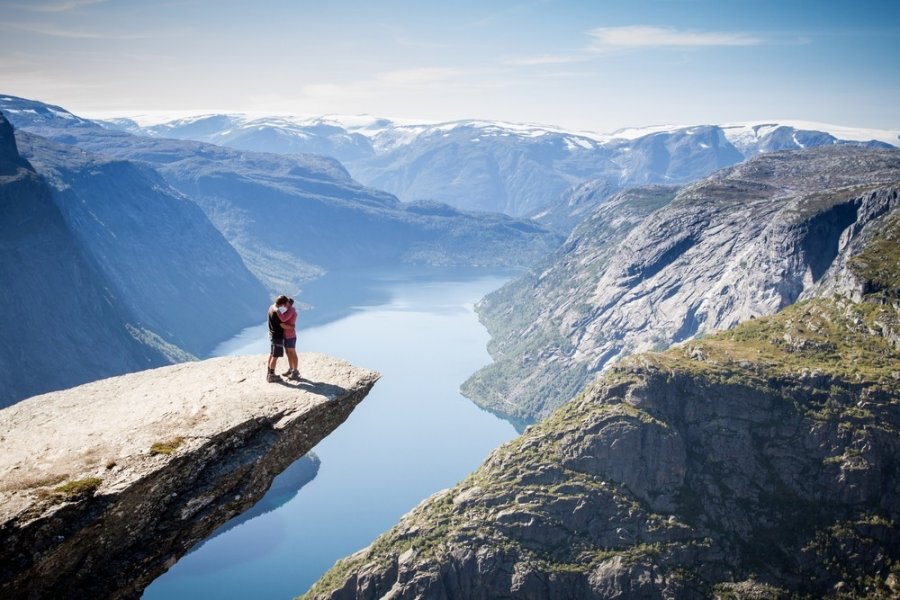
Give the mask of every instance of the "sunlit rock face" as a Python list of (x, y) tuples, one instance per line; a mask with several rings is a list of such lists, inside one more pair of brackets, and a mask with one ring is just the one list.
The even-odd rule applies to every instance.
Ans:
[(852, 295), (854, 283), (847, 270), (865, 242), (900, 206), (900, 151), (833, 146), (807, 150), (764, 154), (673, 192), (668, 188), (638, 188), (622, 193), (597, 208), (573, 233), (558, 251), (524, 277), (489, 295), (477, 308), (492, 337), (489, 348), (495, 362), (474, 375), (462, 389), (478, 403), (526, 424), (542, 417), (579, 392), (585, 384), (618, 359), (637, 352), (660, 349), (753, 318), (774, 313), (797, 300), (829, 290)]
[(379, 374), (324, 355), (302, 353), (303, 380), (266, 383), (265, 356), (227, 357), (186, 363), (103, 380), (67, 390), (33, 397), (0, 411), (0, 548), (0, 594), (5, 598), (71, 597), (98, 598), (138, 598), (145, 586), (224, 522), (248, 509), (263, 496), (275, 477), (343, 422), (376, 382)]

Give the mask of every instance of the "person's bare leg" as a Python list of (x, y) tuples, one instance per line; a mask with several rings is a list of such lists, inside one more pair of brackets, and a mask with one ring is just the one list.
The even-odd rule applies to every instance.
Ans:
[(284, 372), (283, 376), (293, 378), (298, 376), (299, 374), (297, 370), (298, 359), (296, 351), (294, 348), (285, 348), (287, 356), (288, 365), (288, 369)]

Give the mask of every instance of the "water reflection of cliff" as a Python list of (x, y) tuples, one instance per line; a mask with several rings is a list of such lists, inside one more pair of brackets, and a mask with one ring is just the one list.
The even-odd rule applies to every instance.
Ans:
[(275, 478), (267, 493), (250, 509), (226, 522), (217, 529), (201, 544), (194, 548), (193, 552), (220, 535), (242, 524), (279, 508), (293, 499), (302, 487), (313, 480), (317, 475), (320, 465), (320, 460), (315, 453), (310, 452), (291, 464), (288, 468)]

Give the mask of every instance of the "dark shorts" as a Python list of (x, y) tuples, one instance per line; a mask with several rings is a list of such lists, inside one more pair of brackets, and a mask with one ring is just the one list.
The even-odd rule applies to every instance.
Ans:
[(284, 341), (284, 347), (288, 349), (292, 349), (296, 348), (296, 346), (297, 338), (295, 337), (293, 338), (285, 338)]
[(278, 358), (284, 356), (284, 340), (272, 340), (271, 345), (270, 356)]

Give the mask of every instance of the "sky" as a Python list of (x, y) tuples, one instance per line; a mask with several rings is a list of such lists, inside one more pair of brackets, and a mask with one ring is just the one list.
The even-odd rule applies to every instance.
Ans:
[(551, 125), (573, 130), (611, 132), (621, 128), (665, 124), (684, 125), (782, 119), (815, 121), (847, 126), (900, 129), (900, 1), (845, 0), (456, 0), (447, 3), (424, 0), (256, 0), (252, 2), (224, 0), (0, 0), (0, 92), (55, 104), (87, 117), (167, 111), (182, 112), (237, 112), (304, 115), (364, 114), (413, 120), (442, 121), (474, 118)]

